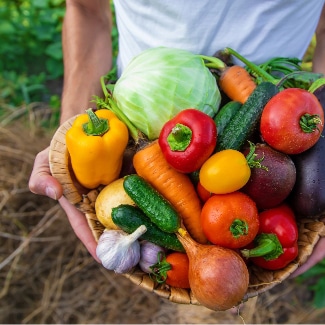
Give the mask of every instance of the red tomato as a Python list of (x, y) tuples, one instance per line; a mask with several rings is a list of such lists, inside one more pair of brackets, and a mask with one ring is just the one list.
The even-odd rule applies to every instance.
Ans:
[(266, 105), (262, 113), (260, 127), (260, 131), (264, 141), (277, 150), (287, 154), (298, 154), (312, 147), (317, 142), (321, 135), (324, 125), (324, 113), (321, 105), (315, 95), (303, 89), (293, 88), (288, 88), (275, 95)]
[(171, 269), (167, 271), (167, 273), (166, 284), (167, 284), (173, 287), (182, 288), (190, 288), (189, 280), (188, 276), (189, 270), (189, 261), (188, 257), (186, 253), (174, 252), (166, 256), (166, 260), (170, 265)]
[(190, 288), (189, 279), (189, 261), (188, 257), (186, 253), (176, 252), (170, 252), (167, 256), (163, 255), (158, 255), (158, 262), (151, 266), (152, 274), (155, 278), (158, 283), (165, 283), (173, 287), (180, 288)]
[(243, 193), (237, 191), (227, 194), (217, 194), (208, 199), (203, 206), (201, 213), (201, 219), (203, 231), (210, 242), (214, 244), (233, 249), (244, 247), (254, 240), (259, 228), (259, 220), (258, 211), (255, 202), (250, 197)]

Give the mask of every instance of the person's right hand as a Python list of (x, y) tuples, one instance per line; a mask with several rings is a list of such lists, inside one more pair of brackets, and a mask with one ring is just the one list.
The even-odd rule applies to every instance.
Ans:
[(33, 169), (29, 181), (29, 188), (32, 193), (40, 195), (44, 195), (58, 201), (63, 209), (66, 213), (69, 221), (76, 235), (83, 243), (89, 252), (94, 257), (95, 261), (99, 261), (96, 255), (96, 248), (97, 244), (88, 225), (85, 215), (69, 202), (63, 195), (63, 190), (61, 185), (56, 178), (51, 175), (49, 164), (49, 147), (38, 153), (35, 159)]

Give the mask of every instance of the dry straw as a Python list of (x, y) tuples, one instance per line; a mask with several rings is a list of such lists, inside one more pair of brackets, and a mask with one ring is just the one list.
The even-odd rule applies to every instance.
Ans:
[[(71, 169), (69, 165), (69, 155), (65, 143), (65, 133), (71, 126), (75, 117), (67, 121), (59, 127), (52, 139), (50, 147), (50, 165), (52, 174), (59, 180), (64, 189), (64, 196), (81, 211), (85, 214), (89, 225), (96, 240), (97, 240), (105, 228), (97, 219), (94, 206), (96, 198), (99, 193), (100, 189), (92, 190), (86, 195), (81, 195), (74, 185), (71, 175)], [(301, 265), (306, 262), (307, 258), (312, 252), (314, 247), (320, 238), (325, 236), (325, 226), (323, 222), (313, 219), (298, 219), (299, 233), (299, 254), (296, 260), (283, 269), (276, 271), (271, 271), (262, 269), (256, 266), (249, 266), (250, 280), (248, 290), (245, 296), (244, 300), (255, 297), (264, 292), (269, 290), (286, 279)], [(130, 273), (124, 274), (131, 282), (172, 302), (183, 304), (199, 304), (191, 292), (191, 290), (175, 288), (165, 285), (157, 284), (145, 273), (136, 266)], [(324, 212), (320, 218), (325, 216)]]

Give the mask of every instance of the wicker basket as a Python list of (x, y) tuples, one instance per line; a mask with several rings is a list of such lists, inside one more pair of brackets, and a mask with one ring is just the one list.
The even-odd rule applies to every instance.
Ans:
[[(64, 190), (64, 195), (70, 203), (74, 205), (85, 214), (90, 228), (96, 241), (104, 230), (104, 226), (97, 219), (94, 206), (96, 198), (100, 191), (100, 188), (91, 191), (85, 195), (80, 194), (74, 184), (72, 179), (68, 153), (65, 143), (65, 133), (71, 126), (75, 117), (62, 124), (55, 133), (50, 146), (50, 166), (53, 176), (57, 178), (62, 185)], [(325, 236), (325, 226), (323, 222), (307, 218), (298, 220), (299, 234), (299, 254), (296, 260), (283, 269), (276, 271), (270, 271), (262, 269), (256, 266), (249, 266), (250, 279), (248, 290), (244, 298), (246, 300), (272, 288), (290, 276), (298, 267), (304, 263), (313, 250), (320, 237)], [(147, 274), (143, 272), (137, 266), (131, 272), (123, 275), (135, 284), (147, 290), (176, 303), (200, 305), (192, 294), (191, 290), (185, 289), (174, 288), (167, 285), (156, 284)], [(319, 218), (325, 217), (325, 211)]]

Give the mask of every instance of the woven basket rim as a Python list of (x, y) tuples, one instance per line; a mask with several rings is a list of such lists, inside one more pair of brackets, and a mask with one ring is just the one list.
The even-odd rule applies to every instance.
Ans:
[[(97, 242), (105, 228), (97, 219), (94, 207), (94, 202), (102, 187), (94, 190), (90, 190), (87, 195), (80, 194), (74, 184), (70, 173), (69, 164), (69, 155), (65, 143), (65, 133), (71, 126), (77, 116), (74, 116), (61, 125), (55, 133), (51, 141), (49, 158), (50, 164), (50, 169), (53, 176), (57, 178), (63, 187), (63, 194), (71, 204), (75, 205), (79, 210), (85, 214), (89, 226)], [(271, 271), (263, 269), (253, 265), (249, 265), (250, 280), (247, 292), (243, 300), (245, 301), (269, 290), (275, 286), (281, 283), (286, 279), (300, 266), (305, 263), (320, 238), (325, 236), (325, 224), (319, 220), (320, 218), (325, 218), (325, 211), (319, 215), (319, 219), (310, 218), (298, 219), (297, 221), (299, 229), (299, 237), (298, 241), (299, 251), (298, 257), (285, 268), (277, 271)], [(123, 275), (133, 283), (148, 291), (152, 292), (175, 303), (199, 305), (198, 301), (194, 297), (190, 289), (181, 289), (155, 283), (148, 274), (141, 271), (139, 267), (135, 267), (132, 271)]]

